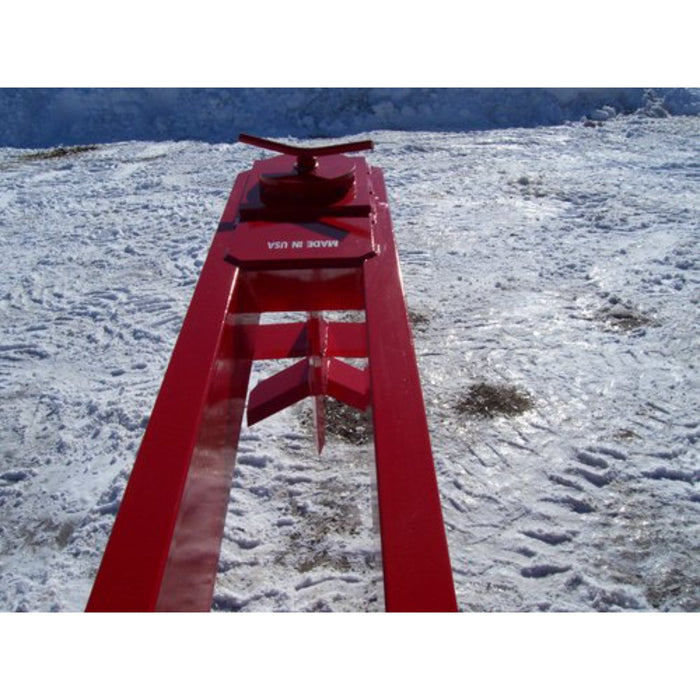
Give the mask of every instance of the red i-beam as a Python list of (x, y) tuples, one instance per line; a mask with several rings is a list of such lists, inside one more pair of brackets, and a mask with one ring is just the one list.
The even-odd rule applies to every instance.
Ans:
[[(382, 172), (361, 158), (341, 154), (373, 148), (370, 141), (315, 148), (296, 147), (241, 134), (240, 141), (284, 154), (254, 163), (253, 168), (237, 177), (209, 252), (171, 358), (88, 601), (87, 611), (208, 611), (211, 607), (221, 542), (246, 397), (249, 426), (306, 397), (314, 397), (318, 448), (324, 441), (323, 397), (328, 395), (359, 410), (372, 409), (385, 603), (387, 611), (457, 611), (457, 606), (422, 395)], [(299, 358), (295, 364), (259, 383), (247, 396), (251, 365), (256, 359)], [(307, 311), (306, 323), (258, 324), (262, 312)], [(323, 311), (365, 310), (364, 323), (326, 321)], [(368, 364), (363, 370), (338, 358), (365, 358)]]

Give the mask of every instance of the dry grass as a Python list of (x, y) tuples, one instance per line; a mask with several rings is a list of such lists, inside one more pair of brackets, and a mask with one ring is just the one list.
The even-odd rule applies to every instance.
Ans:
[(467, 392), (457, 403), (456, 410), (463, 415), (486, 418), (491, 418), (497, 416), (513, 416), (521, 414), (533, 407), (533, 401), (529, 395), (512, 386), (483, 383), (479, 383), (470, 387)]
[(59, 158), (96, 150), (98, 147), (94, 145), (78, 145), (66, 147), (62, 146), (47, 150), (38, 151), (20, 156), (24, 160), (41, 160)]

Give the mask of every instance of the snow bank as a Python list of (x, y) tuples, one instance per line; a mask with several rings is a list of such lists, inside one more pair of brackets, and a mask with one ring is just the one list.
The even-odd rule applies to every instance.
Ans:
[(0, 89), (0, 146), (21, 147), (45, 147), (60, 144), (99, 143), (132, 140), (199, 140), (211, 142), (231, 142), (241, 130), (270, 136), (329, 137), (374, 130), (466, 130), (554, 125), (589, 117), (601, 121), (617, 114), (642, 110), (653, 111), (655, 115), (700, 113), (700, 89), (589, 89), (567, 88), (531, 89), (350, 88), (140, 89)]

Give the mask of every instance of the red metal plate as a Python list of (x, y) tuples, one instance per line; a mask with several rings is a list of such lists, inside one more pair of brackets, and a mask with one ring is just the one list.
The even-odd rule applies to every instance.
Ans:
[(329, 219), (310, 222), (279, 222), (253, 221), (238, 224), (233, 233), (232, 242), (226, 256), (232, 263), (247, 269), (285, 269), (341, 266), (358, 266), (365, 259), (374, 254), (371, 225), (368, 219), (353, 218)]
[(330, 181), (349, 172), (354, 174), (354, 183), (346, 196), (330, 204), (323, 199), (317, 201), (312, 197), (294, 198), (295, 188), (290, 188), (290, 200), (271, 204), (263, 201), (260, 180), (266, 178), (271, 179), (294, 169), (295, 159), (289, 155), (256, 162), (244, 185), (239, 219), (230, 210), (222, 224), (234, 233), (227, 257), (234, 263), (247, 269), (259, 269), (348, 266), (356, 266), (375, 253), (372, 230), (370, 178), (365, 160), (338, 155), (325, 158), (317, 170), (320, 174), (286, 179), (287, 183), (297, 182), (312, 191), (314, 182), (324, 182), (324, 172)]

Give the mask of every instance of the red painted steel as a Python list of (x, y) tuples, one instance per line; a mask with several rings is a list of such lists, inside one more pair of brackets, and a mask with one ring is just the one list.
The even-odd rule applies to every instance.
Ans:
[(292, 145), (248, 134), (240, 133), (238, 139), (240, 142), (259, 147), (264, 149), (295, 156), (306, 155), (314, 157), (343, 154), (343, 153), (370, 150), (374, 149), (372, 140), (364, 140), (356, 142), (348, 142), (323, 146), (302, 146)]
[(230, 309), (242, 292), (237, 283), (240, 272), (224, 262), (226, 237), (218, 233), (206, 261), (154, 407), (87, 605), (89, 611), (138, 611), (164, 609), (209, 610), (220, 543), (248, 377), (251, 355), (238, 346), (236, 354), (230, 352), (236, 344), (237, 323), (229, 320)]
[[(317, 148), (295, 147), (241, 134), (241, 141), (285, 154), (255, 163), (251, 170), (237, 177), (199, 280), (146, 431), (88, 603), (87, 610), (210, 610), (236, 451), (252, 362), (259, 359), (302, 358), (295, 364), (260, 382), (248, 395), (247, 422), (253, 424), (306, 397), (313, 397), (319, 451), (325, 442), (324, 396), (330, 396), (361, 411), (372, 407), (386, 611), (455, 611), (457, 606), (423, 401), (382, 173), (359, 158), (341, 154), (372, 147), (368, 141)], [(306, 322), (260, 325), (261, 313), (304, 310)], [(365, 322), (327, 321), (322, 312), (364, 310)], [(341, 358), (368, 358), (364, 370), (349, 364)]]
[(376, 239), (383, 253), (366, 262), (364, 268), (373, 416), (375, 455), (384, 577), (385, 604), (388, 611), (457, 611), (457, 606), (422, 394), (396, 250), (381, 171), (375, 170), (373, 180), (378, 200)]
[[(249, 340), (254, 354), (253, 359), (277, 359), (299, 357), (305, 357), (311, 354), (309, 327), (307, 323), (300, 322), (296, 323), (272, 324), (246, 327), (246, 331), (250, 334)], [(327, 355), (336, 357), (359, 358), (367, 356), (366, 328), (364, 323), (348, 322), (326, 322), (327, 330)]]

